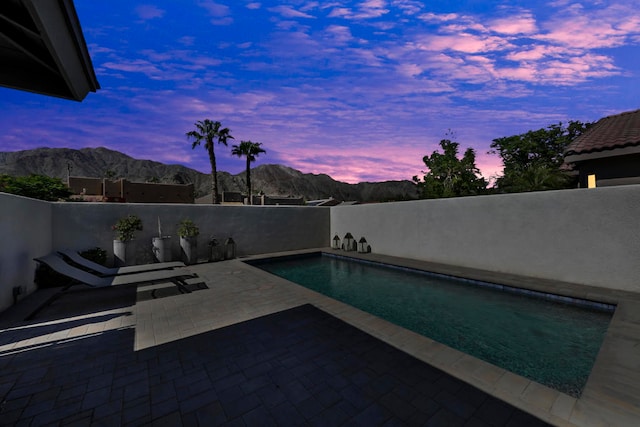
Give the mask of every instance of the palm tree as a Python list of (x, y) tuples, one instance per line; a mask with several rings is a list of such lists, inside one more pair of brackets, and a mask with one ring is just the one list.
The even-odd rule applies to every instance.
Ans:
[(206, 118), (205, 120), (195, 122), (196, 130), (185, 133), (189, 140), (193, 140), (192, 149), (199, 145), (204, 141), (204, 146), (208, 153), (211, 165), (212, 187), (212, 204), (218, 204), (218, 187), (217, 172), (214, 148), (214, 143), (216, 139), (219, 144), (227, 145), (227, 139), (235, 139), (230, 134), (229, 128), (221, 128), (222, 124), (218, 121), (214, 122)]
[(261, 153), (266, 153), (266, 151), (261, 148), (262, 143), (256, 143), (249, 141), (241, 141), (239, 145), (233, 145), (232, 150), (232, 154), (239, 157), (246, 156), (246, 178), (249, 204), (252, 204), (252, 200), (250, 174), (250, 163), (256, 160), (256, 157)]

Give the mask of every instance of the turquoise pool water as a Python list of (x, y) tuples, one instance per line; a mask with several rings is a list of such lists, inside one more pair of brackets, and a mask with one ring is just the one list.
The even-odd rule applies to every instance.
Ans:
[(318, 254), (306, 257), (274, 259), (251, 263), (262, 269), (346, 303), (471, 355), (578, 398), (585, 385), (612, 316), (613, 312), (575, 306), (482, 287), (453, 278), (435, 276), (416, 271)]

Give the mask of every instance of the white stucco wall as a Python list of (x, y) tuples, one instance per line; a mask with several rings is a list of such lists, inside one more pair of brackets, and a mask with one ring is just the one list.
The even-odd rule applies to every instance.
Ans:
[(340, 238), (350, 231), (358, 241), (363, 235), (377, 253), (529, 276), (628, 290), (640, 291), (640, 185), (614, 187), (473, 197), (340, 207), (333, 207), (331, 217), (331, 238), (337, 233)]
[(33, 282), (36, 264), (32, 258), (49, 253), (52, 247), (51, 221), (52, 215), (51, 203), (8, 194), (0, 193), (0, 238), (2, 242), (2, 248), (0, 252), (0, 312), (13, 304), (13, 287), (21, 287), (22, 297), (35, 290), (36, 286)]

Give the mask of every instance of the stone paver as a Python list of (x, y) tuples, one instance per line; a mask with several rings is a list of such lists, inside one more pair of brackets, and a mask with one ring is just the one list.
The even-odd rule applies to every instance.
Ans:
[[(205, 281), (207, 288), (193, 288), (192, 294), (180, 294), (172, 287), (125, 287), (95, 290), (78, 288), (56, 299), (29, 321), (23, 321), (30, 300), (35, 304), (45, 299), (39, 292), (0, 316), (0, 425), (332, 425), (546, 425), (541, 419), (560, 425), (592, 425), (596, 391), (585, 401), (569, 398), (397, 327), (375, 317), (275, 277), (236, 260), (189, 267)], [(636, 318), (630, 310), (618, 316), (633, 326)], [(611, 419), (630, 420), (612, 410)]]

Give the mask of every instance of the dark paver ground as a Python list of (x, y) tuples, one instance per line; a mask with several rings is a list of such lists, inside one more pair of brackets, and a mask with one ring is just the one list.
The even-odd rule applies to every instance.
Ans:
[[(547, 424), (455, 378), (412, 357), (311, 305), (304, 305), (295, 308), (140, 351), (133, 352), (134, 328), (103, 332), (77, 339), (57, 341), (50, 345), (27, 348), (21, 352), (0, 352), (0, 425), (204, 425), (245, 425), (249, 426), (289, 425), (332, 426), (346, 425), (484, 426), (541, 426)], [(49, 333), (75, 326), (65, 322), (46, 326)], [(33, 335), (44, 332), (37, 328), (20, 332)]]

